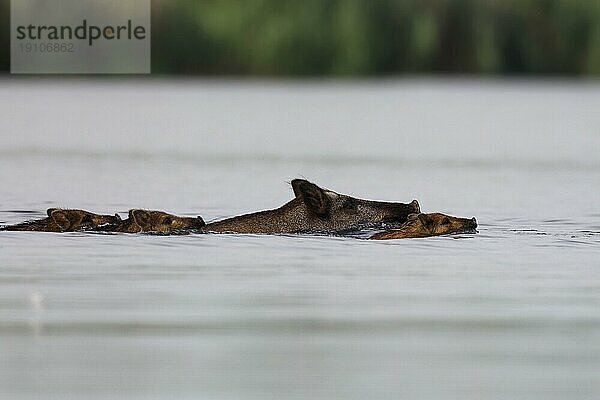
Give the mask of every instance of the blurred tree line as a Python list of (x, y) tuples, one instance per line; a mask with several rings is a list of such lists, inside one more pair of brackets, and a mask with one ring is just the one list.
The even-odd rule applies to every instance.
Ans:
[[(496, 74), (600, 75), (600, 0), (153, 0), (152, 43), (153, 73), (165, 74), (328, 76), (368, 76), (422, 73)], [(5, 70), (9, 69), (8, 52), (3, 49), (0, 58), (0, 66)], [(0, 15), (8, 15), (7, 0), (0, 0)], [(1, 48), (8, 49), (7, 31), (0, 39)]]

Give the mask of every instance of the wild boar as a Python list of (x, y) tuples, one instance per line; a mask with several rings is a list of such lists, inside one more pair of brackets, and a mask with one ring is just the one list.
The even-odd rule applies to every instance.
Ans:
[(369, 239), (379, 240), (407, 238), (419, 238), (449, 234), (454, 233), (476, 233), (477, 222), (474, 217), (470, 219), (454, 217), (439, 213), (434, 213), (428, 214), (422, 213), (420, 214), (411, 214), (408, 219), (400, 228), (389, 230), (372, 235)]
[(170, 214), (160, 211), (154, 211), (137, 209), (129, 210), (129, 217), (112, 229), (110, 229), (111, 232), (134, 233), (145, 232), (168, 233), (198, 231), (204, 227), (205, 223), (202, 217), (182, 217)]
[(49, 208), (47, 212), (48, 217), (40, 220), (29, 221), (14, 225), (0, 228), (0, 230), (7, 231), (27, 231), (50, 232), (64, 232), (83, 231), (96, 229), (105, 225), (116, 224), (122, 220), (117, 214), (113, 215), (101, 215), (78, 209), (65, 209)]
[(207, 224), (203, 230), (209, 232), (215, 232), (267, 234), (290, 233), (333, 233), (377, 226), (385, 224), (400, 224), (406, 221), (409, 214), (420, 212), (419, 203), (415, 199), (410, 204), (373, 201), (360, 199), (337, 193), (320, 187), (315, 184), (303, 179), (294, 179), (291, 183), (295, 198), (279, 208), (238, 216)]

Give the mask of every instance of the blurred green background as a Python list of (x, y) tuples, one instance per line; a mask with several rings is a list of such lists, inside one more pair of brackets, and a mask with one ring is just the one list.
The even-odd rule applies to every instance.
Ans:
[[(184, 75), (327, 76), (383, 76), (407, 74), (560, 75), (573, 76), (600, 76), (600, 0), (285, 0), (153, 0), (152, 53), (152, 69), (154, 74)], [(10, 70), (9, 28), (0, 34), (0, 71)], [(0, 26), (9, 27), (9, 0), (0, 0)]]

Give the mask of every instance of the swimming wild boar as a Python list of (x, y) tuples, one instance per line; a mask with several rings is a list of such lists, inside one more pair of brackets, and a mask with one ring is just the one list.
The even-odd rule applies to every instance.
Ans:
[(160, 211), (154, 211), (137, 209), (129, 210), (129, 217), (112, 229), (110, 229), (111, 232), (134, 233), (145, 232), (168, 233), (192, 231), (197, 231), (205, 226), (204, 220), (199, 216), (195, 218), (189, 217), (180, 217)]
[(47, 212), (48, 217), (40, 220), (30, 221), (25, 222), (15, 225), (0, 228), (0, 230), (9, 231), (27, 231), (50, 232), (65, 232), (82, 231), (95, 229), (105, 225), (116, 224), (122, 220), (117, 214), (113, 215), (101, 215), (77, 209), (63, 209), (49, 208)]
[(389, 239), (412, 238), (420, 238), (455, 233), (463, 233), (476, 232), (477, 222), (475, 218), (460, 218), (438, 213), (422, 214), (413, 214), (408, 217), (408, 221), (399, 228), (381, 232), (371, 236), (369, 239), (382, 240)]
[(263, 234), (292, 233), (332, 233), (356, 229), (379, 226), (385, 223), (398, 224), (405, 222), (409, 214), (420, 212), (419, 204), (415, 199), (409, 204), (364, 200), (337, 193), (320, 187), (315, 184), (303, 179), (295, 179), (291, 183), (295, 195), (294, 199), (277, 209), (264, 211), (238, 216), (207, 224), (204, 230), (208, 232), (248, 233)]

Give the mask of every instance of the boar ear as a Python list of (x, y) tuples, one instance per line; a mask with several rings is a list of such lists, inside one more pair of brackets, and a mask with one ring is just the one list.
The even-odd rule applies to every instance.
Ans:
[(201, 216), (197, 216), (196, 219), (197, 227), (200, 228), (204, 227), (206, 224), (202, 217)]
[(422, 224), (428, 232), (432, 232), (432, 231), (434, 227), (434, 221), (429, 215), (421, 213), (421, 214), (417, 215)]
[(116, 221), (120, 221), (118, 222), (122, 221), (122, 220), (119, 214), (117, 213), (115, 213), (115, 216), (114, 214)]
[(64, 230), (68, 230), (71, 226), (71, 222), (66, 212), (62, 210), (53, 209), (52, 211), (48, 210), (50, 216), (54, 222), (58, 227), (64, 231)]
[(300, 189), (301, 185), (308, 184), (310, 184), (311, 183), (307, 181), (302, 179), (295, 179), (291, 181), (292, 188), (295, 196), (295, 197), (299, 197), (300, 195)]
[(129, 216), (133, 219), (135, 223), (141, 227), (147, 226), (148, 225), (150, 220), (150, 215), (148, 211), (136, 209), (134, 210), (130, 210), (129, 212)]
[(305, 180), (296, 179), (291, 182), (296, 197), (301, 198), (309, 210), (319, 216), (324, 216), (328, 214), (330, 207), (330, 200), (325, 191), (316, 185)]
[(48, 209), (47, 210), (47, 216), (50, 217), (54, 211), (60, 210), (56, 208), (50, 208)]

